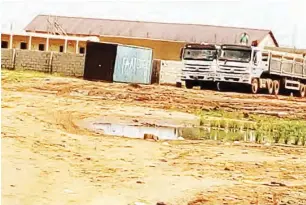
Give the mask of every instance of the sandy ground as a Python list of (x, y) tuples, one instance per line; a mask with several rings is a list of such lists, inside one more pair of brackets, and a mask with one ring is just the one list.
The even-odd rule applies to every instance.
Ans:
[(9, 80), (11, 72), (4, 72), (2, 79), (2, 204), (18, 205), (64, 205), (68, 204), (97, 205), (106, 204), (125, 205), (140, 202), (144, 204), (154, 204), (161, 202), (174, 205), (231, 204), (306, 204), (306, 151), (305, 147), (281, 146), (269, 146), (245, 143), (228, 143), (212, 141), (160, 141), (156, 142), (100, 135), (88, 131), (78, 126), (80, 121), (97, 117), (109, 122), (132, 122), (136, 120), (144, 124), (169, 124), (182, 125), (198, 123), (198, 118), (191, 113), (197, 109), (212, 109), (217, 107), (229, 110), (243, 110), (247, 112), (264, 112), (275, 113), (280, 112), (301, 118), (306, 118), (306, 99), (293, 98), (282, 96), (277, 99), (272, 96), (227, 93), (160, 86), (134, 86), (122, 84), (83, 81), (79, 79), (54, 77), (34, 78), (18, 81)]

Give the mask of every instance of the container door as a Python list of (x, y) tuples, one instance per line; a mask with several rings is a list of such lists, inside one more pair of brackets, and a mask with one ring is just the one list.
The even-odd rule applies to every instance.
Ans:
[(84, 79), (93, 80), (97, 80), (108, 81), (112, 82), (113, 80), (114, 67), (115, 63), (117, 49), (117, 45), (113, 44), (109, 44), (92, 42), (88, 42), (86, 48), (85, 64), (84, 73)]
[(152, 49), (143, 48), (128, 46), (118, 45), (113, 80), (117, 82), (137, 83), (142, 84), (151, 84), (152, 66)]

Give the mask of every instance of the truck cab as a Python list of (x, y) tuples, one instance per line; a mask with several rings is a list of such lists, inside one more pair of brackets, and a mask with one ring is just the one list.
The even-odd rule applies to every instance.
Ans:
[(184, 65), (182, 72), (181, 80), (185, 82), (186, 87), (190, 89), (194, 86), (199, 86), (203, 87), (210, 82), (214, 82), (215, 78), (217, 63), (217, 59), (219, 47), (214, 44), (188, 44), (181, 50), (181, 59)]
[[(225, 44), (227, 45), (221, 45), (217, 60), (216, 80), (218, 83), (235, 85), (240, 84), (248, 85), (252, 86), (253, 79), (259, 79), (262, 74), (268, 71), (269, 67), (268, 63), (269, 61), (269, 55), (261, 50), (262, 49), (253, 46), (235, 45)], [(256, 91), (260, 88), (254, 88)], [(258, 86), (260, 84), (256, 82)]]

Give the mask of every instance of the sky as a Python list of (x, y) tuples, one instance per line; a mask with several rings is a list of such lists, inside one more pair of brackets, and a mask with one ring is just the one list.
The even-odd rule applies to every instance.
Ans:
[(264, 29), (272, 30), (277, 40), (281, 46), (301, 48), (306, 48), (306, 15), (305, 17), (306, 0), (249, 0), (197, 1), (152, 1), (125, 1), (115, 0), (111, 1), (69, 0), (9, 0), (1, 0), (0, 12), (1, 31), (5, 32), (9, 32), (12, 23), (13, 32), (20, 32), (37, 14), (44, 14), (69, 16), (132, 20), (145, 21), (183, 23), (206, 24), (210, 25), (229, 26)]

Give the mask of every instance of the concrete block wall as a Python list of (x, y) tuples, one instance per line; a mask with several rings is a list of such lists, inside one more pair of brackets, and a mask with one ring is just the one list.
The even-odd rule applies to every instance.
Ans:
[(184, 65), (182, 62), (183, 61), (170, 61), (162, 60), (160, 64), (160, 84), (176, 84), (177, 82), (181, 82), (181, 72)]
[(84, 68), (85, 56), (82, 54), (62, 53), (55, 53), (54, 51), (52, 59), (52, 73), (58, 73), (70, 76), (82, 77), (84, 73)]
[(15, 49), (1, 49), (1, 68), (9, 69), (22, 70), (30, 70), (48, 73), (57, 73), (62, 74), (68, 76), (74, 76), (79, 77), (83, 76), (84, 68), (85, 56), (82, 54), (65, 53), (53, 52), (36, 51)]
[(14, 69), (14, 50), (10, 49), (1, 49), (1, 68), (8, 69)]
[(48, 73), (50, 72), (51, 52), (34, 51), (24, 50), (17, 50), (16, 48), (15, 63), (15, 70), (27, 70), (38, 71)]

